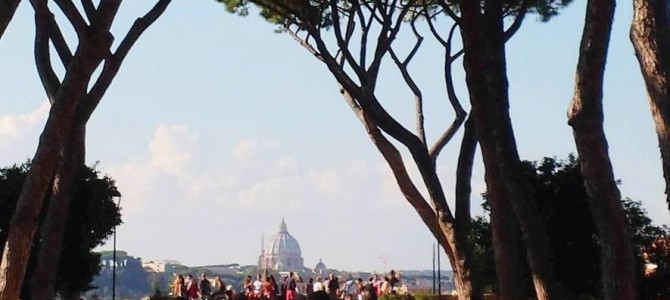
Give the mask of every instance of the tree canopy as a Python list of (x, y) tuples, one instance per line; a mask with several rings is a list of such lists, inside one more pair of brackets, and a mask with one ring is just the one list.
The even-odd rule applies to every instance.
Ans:
[[(91, 284), (94, 276), (100, 272), (100, 254), (90, 251), (103, 243), (113, 231), (114, 227), (121, 224), (120, 210), (112, 200), (111, 195), (116, 189), (114, 180), (108, 176), (103, 176), (93, 167), (88, 167), (83, 169), (76, 175), (73, 188), (72, 204), (70, 208), (70, 217), (66, 226), (63, 247), (61, 253), (56, 284), (56, 289), (60, 295), (68, 295), (80, 293), (95, 288)], [(0, 242), (4, 243), (7, 238), (9, 222), (14, 211), (23, 182), (31, 166), (30, 161), (19, 165), (15, 165), (0, 169)], [(34, 265), (40, 242), (40, 234), (36, 234), (33, 243), (27, 277), (31, 277), (31, 270)], [(27, 293), (28, 283), (24, 280), (23, 295)], [(49, 208), (44, 208), (41, 218), (45, 217), (45, 211)]]
[[(524, 162), (525, 172), (535, 188), (536, 194), (536, 201), (549, 235), (556, 263), (555, 269), (557, 278), (571, 293), (597, 299), (600, 272), (599, 263), (599, 241), (588, 206), (587, 194), (582, 182), (579, 160), (573, 156), (569, 156), (565, 161), (547, 157), (538, 162)], [(651, 249), (653, 244), (658, 241), (670, 238), (670, 232), (667, 227), (661, 227), (654, 225), (639, 201), (622, 199), (632, 238), (637, 262), (637, 274), (639, 281), (639, 288), (643, 299), (670, 296), (670, 290), (659, 283), (670, 278), (670, 253), (657, 248)], [(496, 277), (492, 266), (493, 254), (490, 237), (490, 223), (486, 217), (478, 217), (473, 220), (473, 240), (477, 254), (480, 258), (477, 265), (483, 275), (484, 284), (490, 290), (494, 290)], [(645, 264), (655, 264), (657, 268), (654, 274), (645, 276)], [(524, 253), (523, 245), (519, 245), (522, 254)], [(484, 209), (489, 211), (485, 202)], [(522, 271), (527, 277), (529, 272)]]

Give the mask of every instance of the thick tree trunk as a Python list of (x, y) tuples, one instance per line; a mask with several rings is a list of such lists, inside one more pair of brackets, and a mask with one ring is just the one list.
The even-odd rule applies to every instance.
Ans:
[[(470, 43), (464, 42), (465, 46), (464, 62), (471, 102), (473, 102), (472, 113), (471, 117), (475, 125), (477, 138), (480, 144), (486, 170), (485, 177), (487, 188), (488, 201), (491, 206), (492, 239), (496, 264), (496, 271), (498, 279), (498, 299), (505, 300), (524, 299), (522, 282), (519, 271), (521, 266), (516, 258), (517, 250), (515, 240), (516, 235), (512, 230), (513, 226), (510, 226), (510, 221), (514, 219), (504, 188), (497, 166), (498, 157), (492, 146), (492, 136), (489, 123), (481, 121), (486, 120), (485, 110), (480, 107), (474, 105), (475, 99), (485, 99), (489, 96), (481, 69), (468, 70), (473, 64), (472, 60), (479, 60), (484, 54), (479, 55), (474, 51), (481, 51), (482, 47), (477, 48), (469, 47)], [(465, 33), (466, 27), (462, 29), (463, 38), (467, 39), (469, 35)], [(476, 82), (478, 87), (474, 88)], [(481, 42), (477, 39), (477, 43)]]
[(662, 161), (663, 170), (666, 186), (665, 190), (668, 207), (670, 210), (670, 10), (667, 1), (655, 0), (634, 0), (634, 15), (630, 35), (649, 96), (649, 100), (658, 138)]
[[(490, 200), (492, 217), (504, 223), (510, 214), (500, 210), (512, 208), (521, 229), (537, 299), (565, 299), (564, 292), (554, 278), (550, 245), (543, 225), (534, 203), (532, 189), (521, 175), (520, 164), (509, 113), (508, 86), (506, 71), (504, 35), (502, 23), (503, 19), (501, 1), (486, 1), (485, 14), (481, 13), (480, 6), (475, 2), (465, 2), (462, 6), (462, 34), (464, 42), (464, 64), (477, 133), (483, 155), (486, 172), (487, 188), (492, 192)], [(514, 262), (514, 254), (505, 253), (506, 249), (513, 251), (513, 245), (493, 245), (497, 258), (506, 261), (496, 261), (496, 267), (500, 272), (498, 278), (504, 280), (504, 284), (513, 286), (500, 286), (500, 296), (504, 299), (520, 299), (519, 289), (524, 289), (521, 282), (506, 282), (505, 277), (519, 271), (518, 265), (510, 269)], [(509, 242), (511, 225), (492, 222), (495, 243)], [(506, 225), (510, 227), (500, 228)]]
[(20, 2), (20, 0), (0, 0), (0, 40), (13, 17)]
[(580, 160), (580, 164), (592, 214), (600, 242), (601, 274), (601, 294), (599, 298), (606, 299), (637, 299), (632, 248), (626, 219), (621, 202), (620, 194), (615, 181), (608, 151), (608, 146), (603, 126), (603, 80), (615, 6), (615, 0), (589, 0), (587, 7), (586, 20), (580, 47), (580, 55), (577, 69), (574, 96), (568, 112), (569, 123), (573, 128), (573, 132)]
[(54, 186), (48, 209), (47, 215), (42, 227), (41, 242), (36, 265), (30, 283), (31, 299), (53, 299), (55, 295), (55, 283), (58, 272), (62, 245), (69, 215), (73, 184), (76, 177), (76, 173), (81, 171), (85, 166), (84, 158), (85, 144), (85, 124), (77, 123), (65, 147), (65, 156), (59, 167), (54, 180)]
[[(87, 87), (92, 74), (99, 60), (89, 52), (88, 55), (76, 55), (71, 68), (78, 71), (67, 73), (53, 104), (35, 156), (18, 200), (16, 210), (10, 222), (9, 236), (4, 248), (0, 270), (0, 300), (18, 300), (21, 287), (23, 282), (35, 232), (39, 224), (39, 214), (50, 184), (56, 172), (59, 162), (63, 160), (65, 142), (70, 136), (72, 131), (76, 109)], [(91, 51), (86, 47), (80, 47), (79, 51)]]

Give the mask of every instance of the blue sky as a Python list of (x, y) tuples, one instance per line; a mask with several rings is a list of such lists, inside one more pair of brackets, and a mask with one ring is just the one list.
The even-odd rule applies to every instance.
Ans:
[[(209, 0), (174, 1), (163, 16), (138, 41), (88, 126), (87, 162), (100, 161), (99, 170), (114, 177), (123, 195), (124, 224), (118, 228), (118, 247), (146, 260), (175, 259), (189, 265), (232, 263), (255, 264), (260, 253), (262, 233), (267, 243), (285, 216), (289, 231), (299, 240), (306, 265), (314, 266), (321, 257), (328, 267), (351, 270), (430, 269), (433, 239), (396, 187), (390, 171), (339, 94), (336, 83), (325, 67), (286, 35), (273, 33), (273, 27), (253, 15), (243, 19), (226, 13), (221, 5)], [(566, 109), (571, 98), (585, 3), (578, 1), (549, 23), (540, 23), (531, 15), (507, 47), (512, 117), (521, 158), (533, 160), (548, 156), (563, 158), (575, 150), (571, 130), (566, 121)], [(618, 6), (605, 83), (606, 127), (614, 169), (623, 195), (641, 201), (657, 224), (670, 223), (670, 214), (665, 207), (659, 152), (645, 90), (627, 33), (632, 14), (631, 4)], [(0, 106), (0, 164), (9, 166), (33, 155), (48, 109), (32, 58), (33, 19), (29, 3), (24, 1), (0, 44)], [(439, 60), (443, 50), (436, 43), (426, 41), (410, 71), (415, 75), (426, 96), (429, 138), (435, 139), (454, 117), (446, 100)], [(378, 96), (402, 122), (412, 128), (412, 96), (393, 67), (387, 63), (380, 80)], [(113, 28), (118, 42), (134, 19), (148, 9), (153, 1), (125, 1)], [(458, 142), (448, 145), (439, 161), (439, 171), (449, 199), (453, 198), (454, 168)], [(484, 189), (482, 165), (476, 163), (473, 208), (479, 214), (480, 194)], [(455, 66), (458, 93), (466, 107), (468, 103), (459, 60)], [(398, 44), (407, 48), (412, 40), (402, 35)]]

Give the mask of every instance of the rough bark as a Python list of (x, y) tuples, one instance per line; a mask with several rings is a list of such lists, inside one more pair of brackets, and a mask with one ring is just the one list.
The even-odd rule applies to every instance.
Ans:
[(647, 89), (652, 114), (656, 129), (662, 161), (662, 167), (666, 185), (665, 191), (667, 205), (670, 210), (670, 14), (670, 10), (667, 1), (655, 0), (634, 0), (634, 15), (630, 35)]
[(0, 300), (15, 300), (19, 298), (19, 294), (24, 277), (34, 234), (39, 224), (39, 214), (49, 186), (54, 175), (59, 161), (63, 160), (63, 146), (72, 129), (75, 108), (88, 83), (88, 78), (81, 75), (88, 73), (90, 77), (95, 68), (89, 61), (83, 59), (78, 62), (82, 68), (81, 74), (73, 75), (66, 79), (70, 88), (62, 89), (56, 103), (52, 107), (29, 172), (28, 173), (18, 200), (16, 210), (10, 222), (9, 236), (5, 245), (0, 270)]
[(85, 124), (77, 123), (65, 147), (66, 156), (61, 162), (55, 177), (52, 193), (49, 203), (46, 218), (42, 225), (41, 246), (38, 252), (37, 261), (30, 280), (30, 287), (31, 299), (53, 299), (55, 295), (55, 284), (61, 254), (61, 250), (70, 209), (73, 181), (79, 171), (85, 167)]
[(600, 243), (601, 292), (600, 299), (637, 299), (632, 248), (628, 227), (619, 192), (616, 184), (608, 151), (608, 145), (603, 126), (603, 81), (615, 6), (615, 0), (588, 0), (586, 18), (580, 48), (580, 54), (577, 68), (574, 95), (568, 111), (569, 124), (573, 127), (573, 133), (579, 156), (581, 169), (586, 190), (589, 196), (589, 202)]
[(0, 40), (13, 17), (20, 2), (20, 0), (0, 0)]
[[(499, 210), (511, 207), (521, 230), (537, 299), (565, 299), (566, 295), (554, 278), (550, 247), (544, 227), (533, 201), (532, 189), (522, 176), (516, 144), (509, 114), (508, 85), (506, 73), (505, 48), (506, 39), (503, 24), (502, 5), (501, 1), (488, 0), (485, 5), (483, 14), (477, 2), (467, 1), (461, 5), (462, 18), (461, 31), (464, 43), (464, 65), (477, 134), (482, 151), (485, 165), (487, 186), (492, 196), (490, 200), (492, 217), (505, 221), (509, 214), (505, 215)], [(496, 261), (497, 270), (502, 269), (502, 264), (513, 264), (513, 256), (508, 257), (502, 256), (505, 249), (513, 245), (495, 245), (502, 242), (510, 243), (505, 237), (495, 238), (496, 233), (509, 234), (501, 223), (496, 224), (492, 219), (494, 234), (494, 249), (497, 259), (504, 259), (508, 261)], [(501, 297), (505, 299), (520, 299), (519, 290), (523, 287), (520, 282), (514, 283), (514, 287), (500, 287)], [(497, 275), (502, 279), (513, 274), (519, 269), (507, 269)]]

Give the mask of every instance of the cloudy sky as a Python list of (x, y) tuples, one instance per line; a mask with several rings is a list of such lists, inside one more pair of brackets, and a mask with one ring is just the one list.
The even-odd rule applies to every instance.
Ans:
[[(146, 32), (131, 53), (88, 126), (87, 162), (99, 162), (99, 170), (115, 178), (122, 193), (123, 225), (118, 228), (118, 247), (144, 259), (176, 259), (188, 265), (231, 263), (256, 264), (263, 237), (267, 244), (284, 216), (290, 233), (299, 240), (306, 265), (314, 266), (321, 257), (328, 267), (351, 270), (430, 269), (433, 239), (399, 191), (385, 163), (338, 92), (337, 85), (324, 67), (286, 35), (273, 33), (274, 28), (253, 15), (243, 19), (226, 13), (214, 0), (175, 0), (162, 18)], [(584, 1), (578, 1), (550, 23), (540, 23), (531, 16), (508, 46), (511, 110), (521, 158), (535, 161), (549, 155), (564, 158), (575, 149), (565, 113), (572, 94), (579, 39), (583, 23)], [(659, 154), (643, 84), (628, 35), (631, 12), (630, 4), (618, 7), (606, 79), (606, 126), (614, 167), (623, 195), (643, 202), (654, 222), (670, 224), (670, 214), (665, 207)], [(33, 156), (49, 108), (35, 70), (32, 54), (33, 20), (28, 1), (24, 1), (0, 44), (0, 163), (7, 166)], [(439, 61), (443, 49), (427, 40), (410, 71), (415, 75), (426, 97), (429, 138), (433, 140), (447, 127), (453, 116), (446, 100)], [(388, 63), (379, 85), (379, 97), (402, 122), (413, 128), (411, 92), (401, 83), (399, 73)], [(134, 19), (148, 9), (152, 1), (125, 1), (114, 29), (118, 42)], [(453, 192), (455, 157), (459, 144), (449, 144), (438, 163), (442, 182), (451, 200)], [(478, 161), (475, 169), (473, 210), (481, 214), (479, 193), (484, 190), (482, 166)], [(468, 103), (459, 60), (456, 72), (457, 87), (464, 103)], [(403, 35), (398, 44), (410, 47), (411, 38)], [(110, 243), (100, 249), (112, 249)]]

